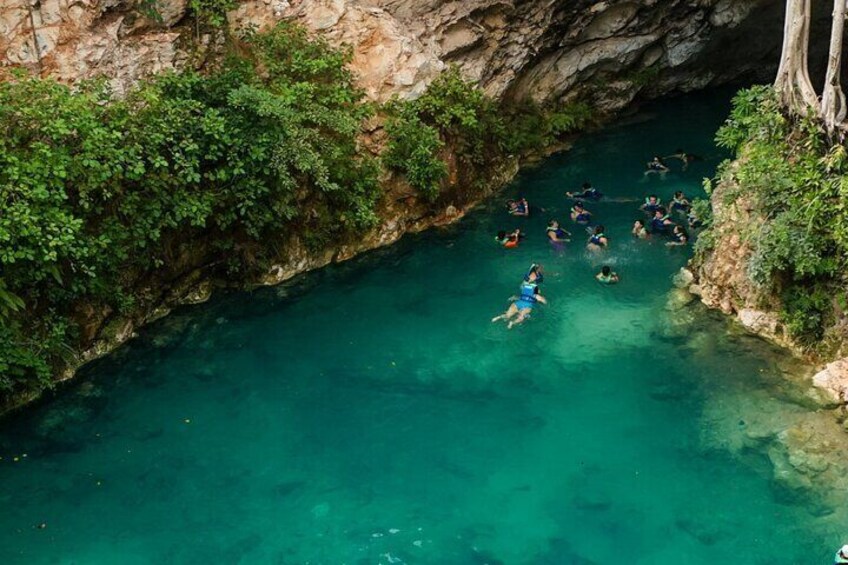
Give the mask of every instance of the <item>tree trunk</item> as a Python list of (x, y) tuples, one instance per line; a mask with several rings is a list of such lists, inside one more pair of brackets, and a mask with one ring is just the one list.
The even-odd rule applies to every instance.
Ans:
[(828, 131), (832, 132), (846, 119), (846, 98), (840, 84), (841, 56), (843, 41), (843, 35), (846, 12), (846, 0), (834, 0), (833, 18), (827, 72), (822, 99), (822, 116)]
[(817, 110), (819, 105), (817, 96), (810, 80), (808, 66), (808, 51), (811, 11), (811, 0), (787, 0), (786, 17), (784, 32), (784, 39), (779, 70), (774, 86), (780, 95), (783, 103), (791, 110), (804, 115), (810, 106)]

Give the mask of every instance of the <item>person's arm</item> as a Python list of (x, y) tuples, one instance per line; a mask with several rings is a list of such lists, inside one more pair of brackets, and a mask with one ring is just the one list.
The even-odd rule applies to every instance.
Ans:
[(606, 247), (608, 244), (608, 239), (605, 237), (604, 237), (600, 239), (600, 241), (602, 244), (602, 245)]
[(536, 300), (541, 303), (543, 304), (547, 304), (547, 300), (541, 295), (536, 295)]

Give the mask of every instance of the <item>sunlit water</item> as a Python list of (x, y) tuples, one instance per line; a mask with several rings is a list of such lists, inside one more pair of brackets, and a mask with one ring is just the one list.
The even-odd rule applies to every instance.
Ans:
[[(275, 288), (227, 296), (171, 315), (114, 355), (85, 369), (81, 379), (54, 399), (4, 425), (0, 453), (0, 563), (220, 563), (407, 564), (824, 563), (838, 542), (804, 499), (782, 497), (763, 454), (740, 457), (721, 448), (723, 429), (743, 425), (747, 415), (729, 410), (729, 426), (721, 426), (724, 403), (744, 396), (790, 413), (806, 411), (779, 375), (780, 354), (757, 340), (737, 334), (719, 317), (691, 309), (672, 311), (665, 308), (672, 277), (691, 252), (629, 237), (639, 199), (653, 191), (668, 199), (677, 188), (695, 196), (721, 156), (710, 141), (727, 108), (728, 91), (662, 102), (626, 125), (584, 137), (572, 150), (524, 173), (504, 196), (527, 195), (535, 209), (531, 219), (509, 218), (498, 198), (451, 228), (406, 238), (398, 245)], [(568, 225), (565, 192), (589, 178), (610, 197), (635, 199), (588, 206), (607, 227), (612, 249), (597, 255), (586, 253), (583, 233), (561, 253), (544, 240), (545, 221), (555, 216)], [(488, 321), (504, 309), (530, 262), (545, 263), (547, 307), (539, 307), (526, 325), (511, 330)], [(654, 153), (670, 153), (678, 147), (707, 157), (684, 173), (676, 163), (667, 178), (642, 179), (642, 165)], [(492, 241), (496, 230), (523, 227), (530, 235), (517, 250), (502, 250)], [(592, 278), (602, 264), (611, 264), (623, 277), (619, 286), (603, 287)]]

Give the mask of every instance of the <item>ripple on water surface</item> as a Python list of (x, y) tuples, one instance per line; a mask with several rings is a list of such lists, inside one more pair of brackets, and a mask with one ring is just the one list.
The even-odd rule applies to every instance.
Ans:
[[(726, 110), (729, 92), (664, 101), (647, 120), (584, 137), (572, 150), (522, 174), (508, 192), (527, 195), (536, 208), (531, 219), (508, 218), (497, 201), (489, 203), (454, 227), (405, 239), (401, 244), (272, 289), (217, 298), (212, 304), (180, 311), (143, 332), (136, 342), (86, 369), (81, 379), (52, 400), (9, 423), (0, 439), (0, 560), (4, 563), (431, 563), (435, 564), (780, 563), (827, 562), (845, 520), (822, 478), (835, 481), (841, 467), (800, 449), (803, 443), (838, 442), (830, 414), (815, 414), (803, 384), (785, 377), (787, 358), (759, 341), (741, 336), (717, 316), (667, 300), (671, 276), (688, 259), (687, 251), (629, 238), (639, 199), (653, 191), (667, 200), (679, 188), (694, 196), (721, 157), (710, 141)], [(612, 240), (611, 250), (599, 256), (584, 251), (581, 230), (563, 252), (550, 249), (543, 236), (549, 216), (566, 221), (568, 206), (562, 195), (588, 178), (615, 200), (589, 206)], [(531, 260), (545, 263), (548, 306), (538, 308), (527, 325), (511, 330), (487, 320), (504, 309)], [(642, 179), (641, 166), (654, 152), (670, 152), (680, 146), (707, 157), (684, 173), (676, 169), (665, 179)], [(495, 231), (518, 226), (529, 234), (519, 250), (504, 251), (491, 243)], [(592, 278), (602, 264), (612, 264), (623, 278), (617, 287), (601, 287)], [(804, 455), (805, 474), (792, 466)]]

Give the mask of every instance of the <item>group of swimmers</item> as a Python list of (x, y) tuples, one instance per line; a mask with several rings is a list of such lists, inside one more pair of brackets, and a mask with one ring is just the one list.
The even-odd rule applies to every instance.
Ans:
[[(701, 226), (689, 200), (682, 191), (676, 191), (667, 208), (656, 194), (649, 195), (639, 209), (648, 217), (635, 220), (631, 233), (638, 238), (665, 237), (667, 246), (686, 246), (689, 242), (689, 235), (683, 223), (671, 218), (684, 219), (690, 230)], [(579, 191), (566, 192), (566, 196), (575, 201), (570, 211), (570, 219), (576, 224), (584, 227), (589, 234), (587, 249), (597, 252), (608, 247), (610, 243), (603, 224), (592, 224), (592, 213), (586, 209), (584, 201), (599, 202), (605, 196), (589, 182), (585, 182)], [(536, 303), (548, 303), (539, 290), (543, 275), (541, 265), (533, 264), (525, 275), (520, 287), (520, 294), (511, 298), (511, 303), (506, 312), (493, 318), (492, 322), (507, 320), (509, 328), (521, 323), (529, 316)], [(682, 161), (684, 171), (690, 163), (701, 158), (678, 149), (674, 154), (663, 158), (657, 156), (647, 164), (646, 174), (657, 173), (663, 174), (669, 170), (663, 159), (675, 158)], [(571, 241), (572, 233), (562, 227), (558, 220), (551, 218), (546, 229), (546, 236), (553, 247), (560, 248)], [(516, 248), (524, 238), (524, 233), (518, 228), (511, 232), (499, 231), (495, 240), (505, 248)], [(514, 216), (530, 216), (530, 205), (525, 198), (507, 201), (507, 211)], [(594, 276), (602, 284), (616, 284), (621, 278), (608, 266), (602, 266), (601, 271)]]

